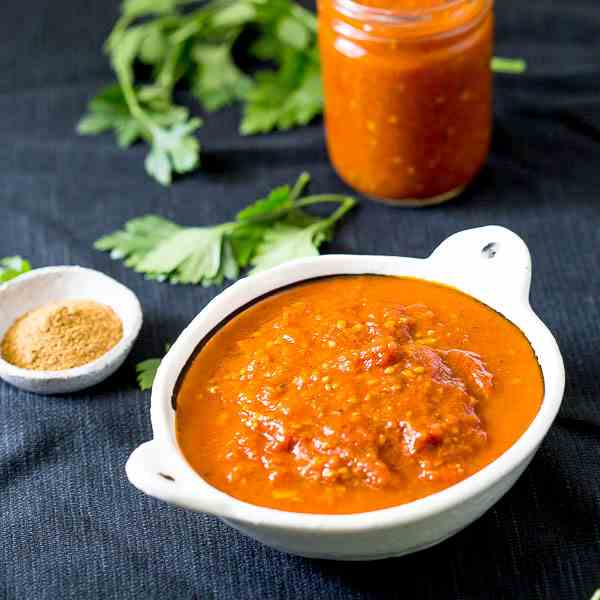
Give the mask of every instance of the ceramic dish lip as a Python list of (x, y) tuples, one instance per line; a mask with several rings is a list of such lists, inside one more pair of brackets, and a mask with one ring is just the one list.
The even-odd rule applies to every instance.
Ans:
[[(91, 375), (98, 373), (117, 360), (129, 349), (139, 334), (143, 320), (141, 304), (133, 291), (115, 279), (95, 269), (72, 265), (61, 265), (34, 269), (0, 285), (0, 303), (4, 292), (10, 289), (25, 285), (30, 281), (47, 275), (65, 273), (73, 275), (90, 275), (106, 281), (111, 285), (118, 288), (124, 293), (129, 295), (134, 307), (134, 315), (129, 323), (130, 329), (113, 348), (96, 359), (86, 364), (68, 369), (48, 371), (27, 369), (15, 366), (7, 361), (0, 355), (0, 378), (4, 375), (35, 381), (63, 381)], [(102, 303), (101, 297), (90, 298)]]
[[(533, 456), (549, 429), (560, 407), (564, 391), (564, 364), (557, 344), (552, 334), (532, 310), (528, 299), (531, 274), (531, 264), (528, 249), (517, 235), (502, 227), (490, 226), (460, 232), (444, 241), (427, 259), (388, 256), (330, 255), (294, 261), (235, 283), (210, 302), (181, 334), (161, 364), (153, 387), (151, 411), (154, 439), (139, 447), (128, 460), (127, 473), (132, 483), (149, 494), (203, 512), (214, 514), (226, 520), (299, 532), (318, 531), (329, 533), (346, 533), (386, 528), (421, 521), (438, 513), (449, 511), (483, 494)], [(219, 308), (235, 298), (239, 290), (248, 286), (259, 290), (268, 279), (280, 282), (273, 285), (271, 292), (293, 283), (314, 279), (314, 275), (305, 276), (315, 265), (323, 265), (323, 276), (347, 274), (381, 274), (415, 277), (452, 286), (491, 307), (516, 325), (529, 340), (536, 354), (544, 378), (545, 392), (539, 411), (526, 430), (513, 445), (491, 463), (465, 479), (441, 491), (405, 504), (360, 513), (340, 514), (305, 513), (287, 511), (250, 504), (215, 488), (194, 471), (185, 458), (176, 441), (170, 408), (176, 382), (198, 345), (223, 318), (214, 321)], [(444, 266), (438, 258), (449, 241), (459, 237), (476, 237), (478, 245), (490, 236), (510, 246), (509, 258), (521, 263), (514, 265), (517, 283), (510, 286), (510, 291), (498, 289), (498, 302), (492, 302), (484, 293), (476, 293), (478, 272), (470, 275), (474, 286), (459, 286), (437, 268)], [(160, 451), (160, 463), (175, 471), (172, 475), (179, 483), (166, 482), (171, 488), (163, 493), (148, 483), (133, 459), (144, 446), (153, 446)], [(373, 271), (366, 266), (356, 270), (340, 267), (354, 262), (366, 265), (374, 261), (380, 265)], [(193, 486), (192, 492), (181, 489), (181, 485)], [(263, 294), (252, 292), (251, 298), (255, 300)], [(389, 272), (382, 271), (381, 265), (389, 265)], [(205, 328), (205, 334), (199, 335), (197, 330)], [(226, 314), (233, 312), (242, 305), (237, 305)], [(480, 248), (485, 251), (489, 244)]]

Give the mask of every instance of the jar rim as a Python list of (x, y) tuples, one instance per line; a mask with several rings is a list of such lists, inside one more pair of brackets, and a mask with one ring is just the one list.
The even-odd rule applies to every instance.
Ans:
[[(375, 7), (364, 4), (357, 0), (333, 0), (337, 10), (349, 18), (353, 18), (368, 22), (393, 25), (413, 25), (416, 23), (429, 20), (437, 13), (442, 11), (459, 7), (477, 0), (445, 0), (440, 4), (423, 9), (405, 10), (387, 9)], [(493, 5), (493, 0), (483, 0), (482, 12), (488, 10)]]

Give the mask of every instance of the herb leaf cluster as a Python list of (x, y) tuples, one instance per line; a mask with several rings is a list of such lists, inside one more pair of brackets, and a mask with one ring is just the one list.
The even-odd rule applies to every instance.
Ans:
[[(169, 185), (174, 175), (191, 171), (200, 165), (200, 145), (194, 132), (203, 124), (201, 119), (191, 116), (187, 108), (176, 103), (174, 97), (175, 86), (179, 84), (189, 90), (207, 111), (213, 111), (238, 101), (243, 101), (243, 115), (239, 132), (246, 135), (286, 129), (307, 123), (322, 111), (323, 104), (314, 15), (291, 0), (213, 0), (201, 3), (190, 0), (123, 0), (120, 16), (105, 45), (118, 82), (103, 89), (90, 101), (87, 112), (78, 124), (78, 133), (91, 135), (113, 130), (119, 147), (127, 147), (142, 138), (151, 147), (145, 161), (146, 172), (162, 184)], [(233, 49), (241, 34), (249, 26), (256, 32), (256, 39), (248, 49), (252, 56), (271, 65), (253, 76), (243, 73), (234, 60)], [(138, 78), (134, 67), (140, 63), (146, 66), (148, 78)]]
[[(336, 194), (301, 196), (310, 179), (308, 173), (302, 173), (293, 186), (283, 185), (272, 190), (268, 196), (258, 200), (237, 214), (235, 220), (213, 226), (195, 227), (183, 227), (157, 215), (147, 215), (128, 221), (123, 228), (96, 241), (95, 248), (111, 252), (112, 258), (124, 261), (126, 266), (145, 274), (147, 278), (177, 284), (199, 284), (206, 286), (221, 284), (226, 279), (235, 280), (245, 268), (253, 272), (275, 266), (289, 260), (317, 255), (319, 246), (333, 235), (335, 224), (357, 203), (352, 197)], [(338, 206), (329, 216), (322, 218), (314, 216), (304, 210), (308, 205), (332, 203)]]

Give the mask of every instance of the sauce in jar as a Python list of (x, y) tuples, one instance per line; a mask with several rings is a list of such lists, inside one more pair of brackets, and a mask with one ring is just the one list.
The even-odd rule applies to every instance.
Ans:
[(401, 205), (422, 205), (438, 203), (455, 196), (474, 178), (486, 159), (491, 137), (492, 93), (491, 62), (493, 30), (492, 0), (363, 0), (359, 3), (348, 0), (319, 0), (319, 29), (325, 100), (325, 119), (328, 149), (333, 164), (338, 173), (348, 184), (368, 196)]

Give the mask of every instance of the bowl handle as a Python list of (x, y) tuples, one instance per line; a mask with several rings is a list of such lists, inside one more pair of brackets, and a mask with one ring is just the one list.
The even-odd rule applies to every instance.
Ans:
[(165, 456), (165, 452), (154, 439), (140, 445), (133, 451), (128, 460), (125, 468), (128, 479), (133, 485), (146, 494), (173, 504), (199, 511), (222, 516), (228, 512), (226, 506), (221, 506), (221, 502), (210, 497), (213, 490), (201, 480), (190, 483), (179, 472), (175, 473), (171, 467), (167, 466), (170, 461)]
[(528, 248), (522, 239), (510, 230), (500, 226), (486, 226), (467, 230), (451, 235), (437, 247), (429, 258), (436, 271), (443, 273), (445, 282), (451, 279), (451, 283), (472, 292), (480, 292), (480, 295), (496, 297), (506, 295), (528, 302), (531, 280), (531, 258)]
[(128, 478), (133, 485), (147, 494), (169, 502), (174, 502), (176, 497), (176, 486), (173, 485), (176, 481), (174, 476), (169, 473), (169, 469), (165, 468), (161, 459), (158, 445), (153, 440), (142, 444), (135, 449), (130, 456), (126, 464), (126, 473)]

